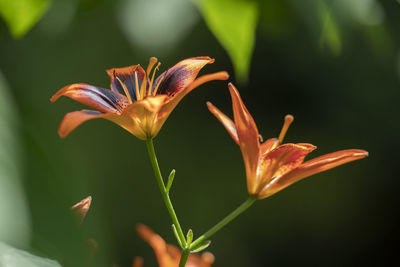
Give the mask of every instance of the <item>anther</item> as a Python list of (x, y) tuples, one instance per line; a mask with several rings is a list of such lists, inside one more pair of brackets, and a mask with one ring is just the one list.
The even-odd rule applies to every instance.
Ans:
[(285, 116), (284, 123), (281, 131), (279, 135), (278, 142), (280, 144), (282, 143), (288, 129), (292, 122), (293, 122), (294, 118), (292, 115), (289, 114)]
[(157, 62), (158, 61), (156, 57), (152, 57), (149, 59), (149, 63), (146, 71), (148, 78), (150, 75), (150, 73), (153, 67)]

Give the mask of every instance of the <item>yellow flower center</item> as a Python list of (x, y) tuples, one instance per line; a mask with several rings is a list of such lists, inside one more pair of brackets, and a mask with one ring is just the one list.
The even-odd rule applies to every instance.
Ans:
[[(135, 83), (137, 100), (139, 100), (143, 99), (148, 96), (155, 96), (159, 87), (160, 83), (162, 82), (166, 75), (166, 73), (159, 79), (155, 85), (154, 84), (154, 80), (155, 74), (162, 62), (158, 62), (157, 58), (153, 57), (151, 57), (144, 77), (141, 85), (139, 89), (139, 83), (137, 75), (137, 72), (135, 72)], [(151, 74), (152, 70), (153, 71), (152, 76)], [(149, 81), (150, 75), (151, 79)], [(154, 86), (154, 90), (153, 91), (153, 86)]]

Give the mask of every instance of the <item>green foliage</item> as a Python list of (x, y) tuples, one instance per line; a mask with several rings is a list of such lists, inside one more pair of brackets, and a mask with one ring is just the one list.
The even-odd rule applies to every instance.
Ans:
[(175, 176), (176, 171), (174, 170), (176, 169), (173, 169), (170, 174), (168, 179), (166, 188), (166, 192), (169, 193), (170, 190)]
[(211, 241), (209, 240), (205, 240), (205, 241), (201, 243), (190, 251), (193, 253), (195, 253), (200, 252), (206, 249), (211, 243)]
[(3, 267), (62, 267), (58, 262), (48, 259), (39, 257), (31, 254), (25, 251), (14, 248), (6, 244), (0, 242), (0, 266)]
[(0, 0), (0, 14), (6, 22), (12, 34), (15, 38), (19, 38), (23, 36), (29, 29), (35, 25), (44, 14), (48, 8), (50, 4), (51, 0)]
[(252, 53), (254, 48), (255, 40), (255, 35), (258, 18), (258, 6), (256, 2), (249, 0), (221, 0), (217, 1), (213, 0), (206, 0), (202, 1), (196, 1), (207, 25), (228, 53), (233, 63), (234, 69), (238, 79), (241, 82), (247, 82)]
[(187, 245), (189, 248), (193, 240), (193, 233), (192, 229), (189, 229), (188, 234), (187, 232), (186, 242), (187, 240)]
[(333, 54), (336, 55), (340, 54), (342, 46), (341, 38), (339, 28), (335, 19), (331, 11), (325, 2), (321, 1), (319, 7), (319, 12), (322, 28), (322, 32), (320, 40), (321, 49), (326, 45)]
[(183, 244), (180, 238), (175, 225), (173, 223), (172, 226), (173, 232), (181, 248), (181, 249), (185, 248), (185, 244)]
[(9, 89), (0, 71), (0, 240), (13, 245), (22, 246), (28, 246), (30, 239), (30, 219), (27, 204), (20, 179), (21, 174), (20, 171), (21, 166), (19, 149), (20, 147), (18, 137), (16, 133), (16, 127), (19, 119), (13, 102), (9, 93)]

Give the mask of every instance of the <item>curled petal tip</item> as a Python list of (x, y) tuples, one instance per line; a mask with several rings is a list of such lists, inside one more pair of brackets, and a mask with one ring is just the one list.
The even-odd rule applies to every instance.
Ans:
[(79, 202), (72, 206), (71, 209), (84, 209), (88, 210), (90, 207), (92, 201), (92, 197), (90, 196), (87, 197)]
[(205, 60), (210, 61), (207, 63), (211, 64), (215, 62), (215, 59), (213, 58), (211, 58), (207, 56), (201, 56), (194, 58), (200, 60)]
[(202, 260), (206, 263), (212, 265), (210, 264), (214, 263), (215, 259), (215, 257), (212, 253), (208, 252), (204, 252), (201, 256)]
[(240, 95), (237, 89), (233, 84), (234, 83), (229, 82), (231, 83), (228, 83), (228, 87), (231, 94), (231, 95), (235, 95), (240, 98)]
[(138, 230), (142, 228), (144, 227), (145, 228), (147, 227), (145, 225), (141, 223), (137, 223), (136, 226), (136, 230), (140, 231)]
[(50, 99), (50, 102), (53, 103), (62, 95), (58, 92), (57, 93), (53, 95)]
[(90, 207), (92, 201), (92, 197), (90, 196), (89, 196), (72, 206), (71, 208), (74, 212), (79, 224), (82, 223), (83, 219), (85, 218), (88, 211)]
[(357, 148), (354, 152), (354, 156), (357, 157), (364, 158), (362, 157), (367, 157), (369, 156), (369, 152), (364, 150), (359, 150)]
[(69, 133), (69, 132), (64, 129), (60, 127), (59, 128), (57, 132), (60, 138), (64, 139), (65, 138), (66, 138)]
[(230, 77), (228, 73), (229, 72), (223, 71), (220, 72), (220, 78), (219, 76), (220, 80), (226, 80)]

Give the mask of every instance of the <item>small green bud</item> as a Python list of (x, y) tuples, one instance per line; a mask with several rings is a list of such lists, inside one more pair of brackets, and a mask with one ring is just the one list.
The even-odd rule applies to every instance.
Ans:
[(170, 174), (167, 182), (166, 191), (168, 195), (169, 192), (171, 187), (175, 176), (175, 171), (176, 173), (175, 169), (173, 169)]
[(187, 247), (191, 247), (190, 246), (193, 240), (193, 233), (192, 229), (189, 229), (189, 230), (187, 234), (187, 238), (186, 243), (187, 241)]

